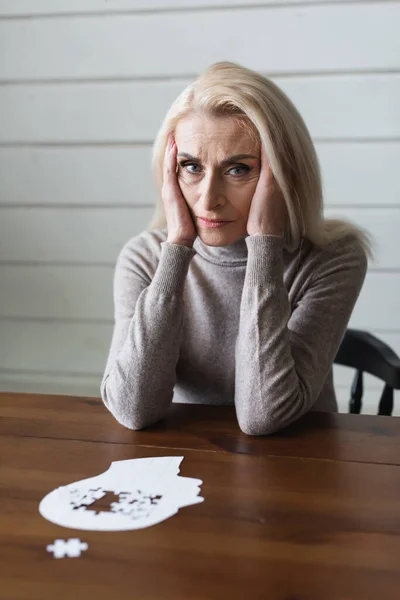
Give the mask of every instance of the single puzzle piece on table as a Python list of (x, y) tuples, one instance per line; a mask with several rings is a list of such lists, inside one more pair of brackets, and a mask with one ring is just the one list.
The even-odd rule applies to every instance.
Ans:
[(41, 500), (39, 510), (42, 516), (52, 522), (65, 527), (84, 530), (112, 531), (138, 529), (156, 524), (176, 514), (180, 508), (201, 502), (205, 499), (198, 495), (203, 480), (179, 476), (179, 467), (184, 457), (156, 457), (150, 458), (133, 459), (113, 462), (107, 471), (91, 478), (86, 479), (55, 489)]
[(88, 550), (88, 544), (82, 541), (78, 538), (71, 538), (67, 540), (62, 539), (58, 539), (54, 540), (53, 544), (46, 547), (47, 551), (53, 554), (54, 558), (58, 559), (67, 557), (72, 558), (76, 557), (80, 557), (82, 551)]

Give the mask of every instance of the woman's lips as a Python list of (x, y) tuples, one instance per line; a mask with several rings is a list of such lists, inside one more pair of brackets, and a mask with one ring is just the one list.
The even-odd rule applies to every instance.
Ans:
[(227, 225), (233, 221), (222, 221), (210, 220), (199, 217), (198, 216), (198, 220), (200, 224), (200, 225), (206, 228), (219, 228)]

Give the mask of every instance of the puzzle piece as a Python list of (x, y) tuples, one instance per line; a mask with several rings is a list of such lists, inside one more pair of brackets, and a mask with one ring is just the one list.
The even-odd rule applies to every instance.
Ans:
[(53, 553), (53, 557), (57, 559), (67, 557), (80, 557), (82, 551), (88, 550), (88, 544), (83, 542), (78, 538), (71, 538), (67, 540), (59, 539), (55, 540), (52, 545), (48, 545), (46, 548), (48, 552)]
[(138, 489), (135, 493), (121, 493), (119, 497), (119, 501), (111, 503), (111, 509), (113, 512), (125, 515), (135, 519), (141, 518), (149, 515), (157, 504), (158, 504), (162, 497), (161, 495), (146, 495)]
[(146, 517), (150, 514), (155, 505), (157, 505), (162, 496), (147, 494), (139, 490), (132, 492), (124, 492), (116, 493), (100, 487), (89, 489), (82, 493), (75, 489), (70, 491), (71, 505), (74, 511), (80, 512), (87, 511), (92, 511), (97, 515), (104, 512), (109, 512), (118, 513), (136, 519)]
[(76, 510), (82, 507), (89, 506), (106, 495), (106, 491), (100, 487), (96, 489), (90, 489), (86, 492), (82, 494), (80, 491), (75, 489), (70, 491), (71, 503), (74, 510)]

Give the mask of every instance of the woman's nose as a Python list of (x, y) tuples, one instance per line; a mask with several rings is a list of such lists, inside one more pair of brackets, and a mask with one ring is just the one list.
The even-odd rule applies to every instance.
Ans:
[(215, 178), (211, 177), (202, 181), (202, 187), (199, 200), (201, 203), (203, 210), (208, 211), (212, 211), (215, 207), (219, 206), (223, 206), (225, 203), (225, 198), (222, 187), (218, 183)]

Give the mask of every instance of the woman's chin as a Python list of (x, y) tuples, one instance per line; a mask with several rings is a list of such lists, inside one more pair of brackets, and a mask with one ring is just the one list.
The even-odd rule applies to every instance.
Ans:
[(246, 232), (238, 231), (229, 231), (229, 225), (225, 228), (217, 229), (212, 229), (198, 228), (198, 235), (201, 241), (205, 244), (211, 246), (225, 246), (230, 245), (234, 243), (248, 234)]

